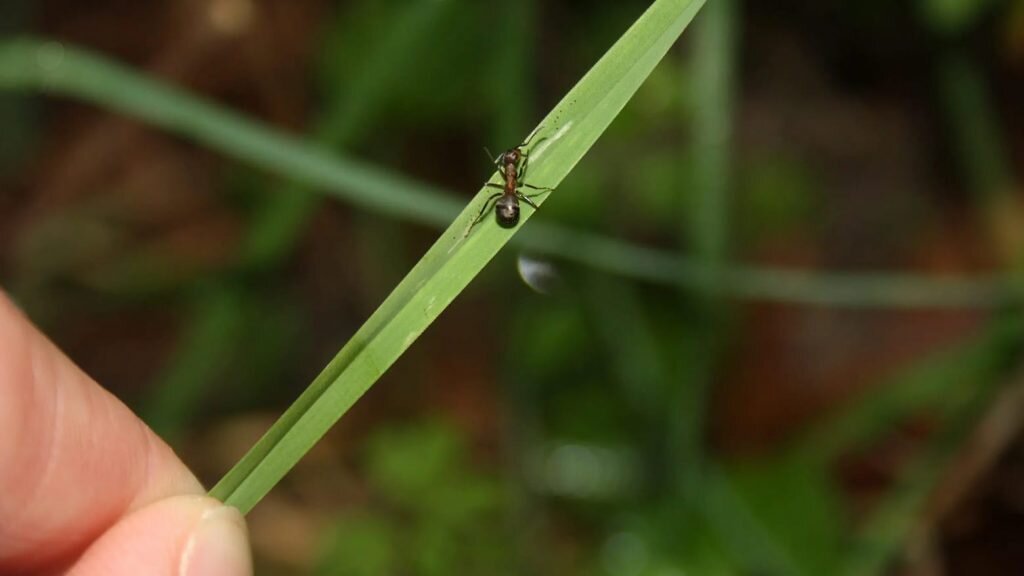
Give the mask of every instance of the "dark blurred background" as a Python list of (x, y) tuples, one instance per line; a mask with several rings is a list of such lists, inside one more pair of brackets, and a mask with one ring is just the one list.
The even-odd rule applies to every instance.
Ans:
[[(1024, 0), (954, 0), (827, 2), (711, 0), (606, 134), (527, 226), (542, 222), (673, 255), (681, 270), (644, 275), (641, 262), (623, 258), (615, 274), (585, 264), (593, 246), (560, 246), (568, 258), (550, 259), (510, 245), (249, 517), (260, 575), (602, 574), (632, 576), (834, 574), (1024, 574), (1023, 294), (1024, 249)], [(52, 339), (90, 374), (142, 415), (210, 486), (231, 467), (379, 305), (440, 231), (349, 203), (202, 144), (188, 134), (159, 129), (73, 97), (0, 90), (0, 282)], [(26, 33), (52, 41), (51, 53), (84, 48), (322, 148), (468, 199), (493, 170), (480, 148), (503, 149), (516, 144), (648, 6), (644, 1), (315, 0), (47, 1), (3, 0), (0, 17), (4, 41)]]

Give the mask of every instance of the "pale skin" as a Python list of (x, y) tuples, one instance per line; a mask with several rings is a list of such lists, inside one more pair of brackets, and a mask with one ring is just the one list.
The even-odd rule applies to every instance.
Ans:
[(253, 573), (243, 516), (206, 495), (202, 486), (172, 450), (124, 405), (85, 374), (29, 322), (0, 290), (0, 574), (99, 576), (145, 575), (156, 576), (248, 576)]

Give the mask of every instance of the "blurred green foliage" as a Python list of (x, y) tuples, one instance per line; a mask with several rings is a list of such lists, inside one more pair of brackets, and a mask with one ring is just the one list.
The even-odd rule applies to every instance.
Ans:
[[(495, 330), (482, 337), (499, 350), (493, 393), (512, 423), (500, 443), (513, 467), (477, 464), (462, 431), (434, 420), (377, 428), (361, 450), (360, 467), (370, 498), (338, 511), (334, 527), (321, 542), (316, 574), (423, 574), (528, 572), (666, 576), (674, 574), (884, 574), (900, 551), (942, 469), (1009, 377), (1020, 347), (1019, 317), (1003, 309), (980, 330), (910, 363), (758, 457), (722, 455), (706, 435), (718, 385), (746, 359), (735, 351), (753, 312), (696, 290), (644, 285), (602, 272), (562, 266), (563, 287), (548, 297), (534, 295), (515, 282), (511, 252), (500, 257), (468, 294)], [(306, 133), (324, 149), (368, 157), (397, 175), (410, 174), (461, 189), (492, 170), (477, 148), (505, 146), (525, 129), (642, 9), (644, 2), (518, 3), (501, 19), (487, 3), (388, 0), (339, 4), (322, 24), (314, 77), (315, 99)], [(660, 65), (608, 133), (543, 209), (545, 219), (697, 255), (699, 262), (739, 257), (777, 241), (807, 246), (830, 225), (821, 216), (829, 169), (800, 147), (694, 147), (695, 137), (750, 120), (731, 94), (710, 92), (704, 78), (732, 74), (743, 88), (746, 36), (727, 23), (709, 32), (710, 62), (689, 42)], [(180, 344), (142, 402), (149, 422), (172, 440), (187, 438), (195, 425), (231, 412), (275, 408), (301, 383), (321, 317), (310, 317), (291, 278), (318, 203), (310, 190), (236, 165), (222, 175), (229, 205), (244, 219), (248, 237), (237, 263), (213, 279), (186, 273), (147, 250), (76, 279), (117, 305), (145, 300), (145, 294), (170, 294), (182, 301)], [(939, 33), (942, 53), (934, 63), (939, 81), (928, 85), (950, 130), (945, 134), (970, 206), (981, 214), (988, 194), (1009, 194), (1014, 179), (998, 109), (987, 89), (986, 69), (960, 42), (1006, 3), (962, 0), (920, 0), (921, 29)], [(104, 220), (102, 209), (85, 203), (45, 219), (19, 238), (19, 282), (42, 302), (40, 314), (58, 314), (43, 290), (68, 283), (67, 270), (87, 269), (96, 254), (130, 242)], [(350, 216), (352, 267), (366, 300), (352, 307), (371, 310), (419, 252), (419, 231), (391, 220), (394, 213), (372, 209)], [(871, 509), (859, 518), (837, 482), (836, 460), (846, 454), (868, 451), (922, 415), (937, 424)], [(7, 138), (0, 145), (0, 165), (17, 161), (38, 129), (29, 102), (4, 94), (0, 114)], [(887, 20), (902, 7), (876, 2), (829, 9), (834, 17), (875, 11)], [(403, 359), (410, 372), (428, 375), (435, 350), (415, 350)], [(742, 30), (744, 10), (725, 15)], [(737, 52), (724, 59), (716, 41)], [(726, 207), (712, 205), (729, 193)]]
[(728, 473), (740, 502), (749, 510), (752, 518), (789, 557), (800, 574), (837, 574), (837, 562), (842, 556), (842, 535), (841, 526), (847, 523), (838, 493), (829, 471), (818, 464), (798, 456), (785, 456), (767, 461), (739, 463)]
[(811, 227), (809, 234), (817, 236), (823, 223), (815, 221), (813, 215), (820, 212), (820, 207), (816, 204), (821, 188), (805, 162), (787, 156), (783, 152), (772, 155), (767, 154), (750, 159), (744, 167), (742, 174), (741, 209), (737, 225), (744, 245), (756, 245), (767, 239), (808, 232), (806, 228)]
[(476, 471), (469, 461), (469, 455), (459, 431), (435, 420), (380, 428), (367, 440), (364, 462), (366, 476), (371, 492), (370, 502), (361, 509), (348, 510), (322, 544), (323, 552), (316, 575), (339, 575), (406, 574), (412, 576), (438, 576), (456, 573), (485, 574), (515, 574), (513, 550), (507, 543), (509, 497), (499, 479)]
[(988, 10), (1000, 3), (999, 0), (919, 0), (920, 9), (924, 19), (934, 30), (947, 34), (954, 34), (961, 33), (969, 29)]

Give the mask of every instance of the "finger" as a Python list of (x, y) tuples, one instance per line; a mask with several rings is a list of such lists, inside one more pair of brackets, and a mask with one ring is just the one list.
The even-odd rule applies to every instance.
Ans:
[(240, 513), (208, 497), (194, 496), (178, 496), (149, 505), (124, 518), (94, 543), (67, 576), (135, 576), (141, 574), (149, 576), (252, 576), (252, 567), (244, 521)]
[(203, 493), (201, 486), (173, 452), (119, 401), (95, 383), (39, 333), (0, 291), (0, 500), (0, 573), (58, 564), (79, 555), (88, 544), (128, 512), (170, 495)]

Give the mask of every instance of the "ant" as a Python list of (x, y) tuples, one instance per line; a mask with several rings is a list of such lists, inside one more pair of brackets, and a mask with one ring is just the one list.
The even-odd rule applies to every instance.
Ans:
[[(539, 208), (531, 198), (554, 190), (550, 188), (541, 188), (525, 183), (525, 179), (529, 162), (528, 153), (522, 150), (529, 144), (532, 135), (525, 142), (504, 152), (493, 161), (497, 166), (504, 181), (503, 185), (488, 182), (484, 186), (501, 190), (488, 198), (480, 213), (471, 226), (470, 230), (485, 217), (488, 208), (492, 201), (497, 200), (494, 206), (496, 219), (499, 226), (506, 229), (515, 227), (520, 219), (520, 199), (535, 209)], [(527, 195), (521, 192), (522, 187), (540, 191), (535, 194)], [(547, 139), (542, 137), (537, 143)]]

